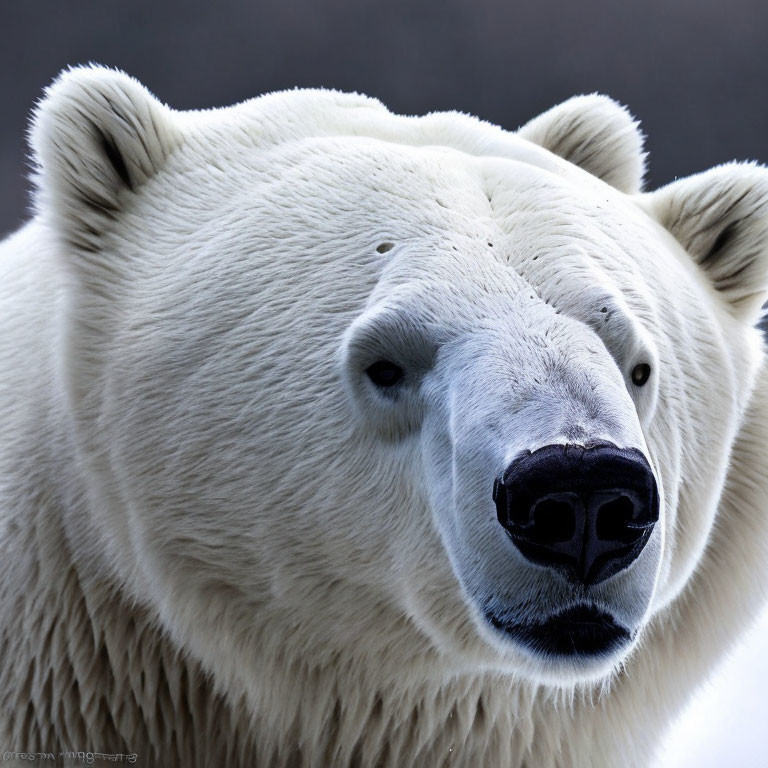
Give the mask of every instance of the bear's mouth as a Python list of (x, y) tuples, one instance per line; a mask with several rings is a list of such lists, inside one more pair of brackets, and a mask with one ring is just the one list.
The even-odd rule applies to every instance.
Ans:
[(538, 654), (556, 657), (592, 657), (613, 653), (630, 642), (632, 638), (630, 632), (615, 621), (612, 616), (590, 605), (578, 605), (551, 616), (542, 622), (528, 623), (519, 623), (499, 618), (487, 609), (484, 615), (492, 626)]

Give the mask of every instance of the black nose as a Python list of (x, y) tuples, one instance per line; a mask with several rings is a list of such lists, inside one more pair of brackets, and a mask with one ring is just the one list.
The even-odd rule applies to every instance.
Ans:
[(574, 580), (589, 585), (603, 581), (629, 566), (638, 556), (648, 540), (659, 515), (658, 491), (653, 473), (643, 454), (638, 449), (620, 449), (611, 444), (602, 443), (586, 447), (575, 445), (549, 445), (517, 458), (495, 482), (493, 494), (499, 520), (523, 555), (533, 562), (559, 569)]

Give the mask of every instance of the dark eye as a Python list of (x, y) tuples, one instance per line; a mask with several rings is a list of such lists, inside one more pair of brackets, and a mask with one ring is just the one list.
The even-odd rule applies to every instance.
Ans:
[(402, 379), (404, 375), (404, 371), (397, 365), (389, 361), (382, 360), (374, 363), (367, 368), (365, 372), (373, 383), (378, 387), (387, 388), (391, 387), (399, 383)]
[(631, 378), (633, 384), (639, 387), (645, 385), (649, 378), (651, 373), (651, 369), (650, 365), (643, 363), (644, 364), (639, 364), (632, 369)]

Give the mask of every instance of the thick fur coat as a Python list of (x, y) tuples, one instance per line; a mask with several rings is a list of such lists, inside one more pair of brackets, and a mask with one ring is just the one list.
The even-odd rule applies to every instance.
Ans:
[[(768, 292), (768, 170), (734, 163), (643, 193), (643, 138), (625, 110), (603, 96), (575, 97), (512, 133), (456, 112), (402, 118), (366, 96), (315, 90), (274, 93), (227, 109), (174, 112), (123, 73), (95, 67), (67, 71), (51, 86), (35, 113), (30, 140), (37, 169), (34, 218), (0, 245), (0, 747), (26, 753), (73, 751), (134, 754), (146, 766), (492, 766), (522, 768), (645, 766), (651, 761), (665, 727), (761, 608), (768, 537), (766, 446), (768, 415), (762, 340), (755, 326)], [(646, 456), (659, 488), (659, 521), (633, 565), (597, 585), (573, 587), (560, 572), (527, 562), (498, 523), (493, 483), (519, 452), (596, 440), (630, 447)], [(626, 628), (626, 643), (601, 653), (553, 654), (520, 643), (499, 628), (526, 625), (585, 601)], [(375, 384), (371, 365), (396, 362), (396, 383)], [(637, 385), (638, 364), (651, 376)]]

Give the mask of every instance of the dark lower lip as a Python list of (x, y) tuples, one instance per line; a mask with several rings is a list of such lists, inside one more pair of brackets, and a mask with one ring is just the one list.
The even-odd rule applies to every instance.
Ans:
[(631, 635), (625, 628), (615, 622), (612, 616), (592, 606), (582, 605), (573, 607), (552, 616), (542, 622), (521, 624), (502, 620), (491, 612), (486, 611), (486, 619), (497, 629), (533, 651), (545, 656), (574, 658), (575, 657), (594, 657), (613, 653), (631, 641)]

